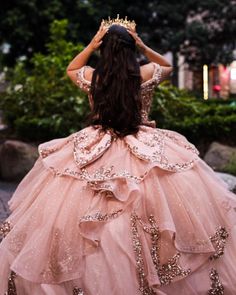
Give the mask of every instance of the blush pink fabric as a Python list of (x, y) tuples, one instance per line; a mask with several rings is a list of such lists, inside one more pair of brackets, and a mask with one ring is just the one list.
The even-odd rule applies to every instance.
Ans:
[[(181, 135), (172, 131), (142, 126), (138, 134), (119, 139), (110, 131), (104, 132), (98, 126), (86, 128), (66, 138), (58, 139), (40, 145), (39, 150), (40, 156), (34, 167), (20, 184), (9, 203), (12, 213), (7, 221), (11, 224), (11, 229), (0, 245), (0, 295), (7, 291), (8, 278), (12, 270), (16, 273), (15, 283), (18, 295), (71, 295), (76, 294), (97, 295), (148, 294), (171, 295), (236, 294), (236, 238), (236, 201), (235, 196), (226, 189), (225, 185), (216, 175), (198, 156), (198, 150)], [(149, 232), (144, 231), (150, 216), (154, 217), (160, 236), (158, 253), (161, 266), (177, 253), (180, 255), (178, 265), (184, 270), (191, 270), (186, 276), (175, 275), (170, 284), (162, 284), (160, 274), (157, 272), (151, 251), (152, 246)], [(149, 291), (140, 290), (137, 259), (132, 221), (134, 214), (138, 219), (138, 233), (141, 246), (144, 276)], [(223, 255), (217, 259), (209, 259), (217, 250), (217, 243), (211, 240), (219, 227), (224, 227), (230, 236), (226, 241)], [(209, 293), (214, 286), (209, 274), (212, 268), (217, 270), (220, 281), (224, 288), (224, 293)]]

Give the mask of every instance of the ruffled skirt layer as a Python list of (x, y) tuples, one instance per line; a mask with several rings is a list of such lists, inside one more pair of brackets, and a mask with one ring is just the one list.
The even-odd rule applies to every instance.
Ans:
[[(0, 293), (35, 295), (115, 294), (158, 294), (167, 295), (236, 294), (236, 226), (236, 200), (234, 195), (229, 192), (211, 169), (192, 152), (191, 156), (187, 143), (180, 145), (176, 138), (183, 142), (183, 137), (174, 133), (175, 139), (168, 137), (162, 150), (153, 161), (147, 158), (153, 152), (151, 142), (131, 137), (126, 140), (106, 138), (104, 134), (98, 138), (93, 135), (93, 129), (86, 129), (85, 133), (93, 137), (93, 143), (78, 141), (72, 136), (66, 139), (60, 139), (41, 146), (41, 155), (34, 167), (21, 183), (9, 203), (12, 214), (0, 228), (5, 237), (0, 245)], [(145, 128), (145, 139), (152, 133), (151, 128)], [(137, 148), (133, 150), (132, 141)], [(98, 144), (106, 149), (98, 148)], [(146, 144), (146, 149), (141, 144)]]

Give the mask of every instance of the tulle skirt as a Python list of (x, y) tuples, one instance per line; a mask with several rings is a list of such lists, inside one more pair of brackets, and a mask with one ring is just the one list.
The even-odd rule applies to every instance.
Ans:
[(172, 131), (143, 127), (137, 135), (129, 135), (122, 139), (118, 138), (110, 131), (104, 132), (99, 128), (89, 127), (66, 138), (54, 140), (39, 146), (40, 156), (33, 168), (20, 184), (9, 203), (12, 214), (1, 226), (0, 231), (4, 237), (0, 245), (0, 294), (34, 295), (69, 295), (84, 294), (89, 295), (154, 294), (167, 295), (236, 294), (236, 202), (235, 195), (227, 191), (225, 185), (216, 175), (198, 156), (197, 150), (181, 135)]

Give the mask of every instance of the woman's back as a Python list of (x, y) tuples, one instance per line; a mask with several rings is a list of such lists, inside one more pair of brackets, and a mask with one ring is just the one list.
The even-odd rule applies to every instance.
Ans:
[[(155, 87), (159, 85), (163, 79), (163, 71), (162, 67), (158, 64), (154, 63), (150, 63), (140, 67), (141, 81), (140, 89), (141, 105), (141, 121), (140, 125), (142, 124), (150, 126), (155, 126), (155, 121), (149, 122), (148, 117), (152, 101), (152, 98)], [(77, 73), (77, 78), (76, 83), (77, 81), (78, 86), (90, 95), (91, 95), (91, 82), (94, 70), (94, 69), (88, 66), (84, 66)], [(92, 96), (90, 101), (93, 101)]]
[(153, 123), (148, 122), (148, 113), (150, 109), (152, 95), (155, 87), (165, 78), (169, 75), (172, 69), (169, 65), (165, 66), (165, 61), (161, 66), (155, 60), (162, 61), (155, 51), (152, 59), (153, 51), (147, 51), (153, 61), (146, 65), (140, 67), (136, 58), (136, 40), (134, 35), (125, 28), (119, 25), (112, 25), (103, 36), (100, 46), (100, 57), (97, 65), (95, 69), (88, 67), (81, 67), (77, 72), (69, 70), (68, 73), (72, 80), (84, 90), (89, 93), (91, 105), (90, 124), (102, 126), (105, 131), (108, 128), (112, 129), (119, 136), (124, 136), (128, 134), (134, 134), (139, 130), (139, 126), (143, 124), (151, 124), (153, 127)]

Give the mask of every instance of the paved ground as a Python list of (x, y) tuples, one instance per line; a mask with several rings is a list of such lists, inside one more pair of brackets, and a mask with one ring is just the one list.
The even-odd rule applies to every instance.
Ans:
[(9, 214), (9, 211), (7, 203), (10, 198), (15, 190), (17, 185), (17, 184), (14, 183), (0, 182), (0, 221), (2, 221), (6, 219)]

